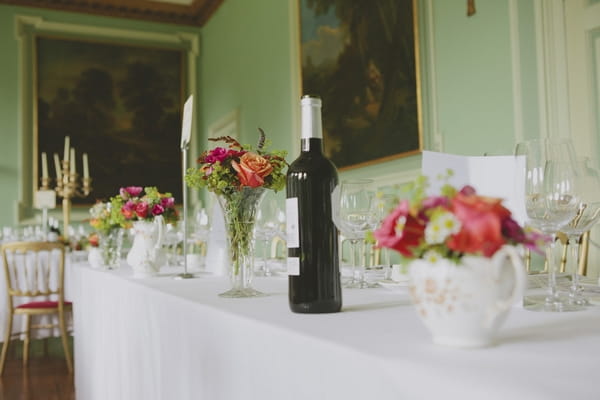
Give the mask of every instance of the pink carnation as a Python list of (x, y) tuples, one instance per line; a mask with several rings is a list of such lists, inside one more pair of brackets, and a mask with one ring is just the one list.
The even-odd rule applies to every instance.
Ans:
[(222, 161), (227, 157), (228, 153), (227, 149), (220, 147), (216, 147), (208, 153), (204, 159), (204, 162), (209, 163), (214, 163), (218, 161), (220, 162)]
[[(387, 247), (396, 250), (406, 257), (410, 257), (414, 256), (413, 252), (414, 248), (418, 246), (424, 235), (425, 226), (416, 218), (409, 213), (409, 205), (408, 201), (404, 200), (383, 221), (380, 228), (374, 231), (374, 236), (378, 241), (378, 245), (382, 247)], [(402, 230), (397, 229), (399, 224), (404, 226)]]
[(127, 186), (129, 187), (120, 188), (120, 194), (123, 199), (126, 200), (132, 197), (137, 197), (141, 193), (143, 189), (142, 187), (132, 186)]
[(167, 198), (161, 198), (161, 206), (163, 207), (163, 211), (164, 213), (164, 208), (172, 208), (174, 205), (174, 199), (173, 197), (169, 197)]

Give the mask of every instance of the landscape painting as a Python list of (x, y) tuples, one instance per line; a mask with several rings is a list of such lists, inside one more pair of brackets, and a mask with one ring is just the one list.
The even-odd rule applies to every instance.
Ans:
[(37, 127), (37, 158), (43, 151), (49, 155), (51, 178), (56, 176), (52, 160), (55, 153), (62, 157), (65, 136), (69, 136), (71, 145), (76, 150), (77, 172), (82, 173), (81, 154), (88, 153), (93, 192), (87, 199), (73, 199), (75, 204), (88, 204), (114, 196), (122, 186), (157, 186), (161, 192), (171, 192), (179, 203), (182, 198), (182, 172), (180, 143), (184, 80), (185, 52), (181, 50), (115, 43), (76, 40), (54, 37), (36, 36), (36, 63)]
[(351, 0), (346, 1), (320, 0), (300, 0), (302, 79), (302, 94), (319, 95), (322, 99), (324, 146), (327, 156), (341, 169), (353, 168), (417, 153), (422, 149), (417, 47), (417, 28), (415, 24), (415, 2), (411, 0), (386, 1), (380, 0), (373, 1)]

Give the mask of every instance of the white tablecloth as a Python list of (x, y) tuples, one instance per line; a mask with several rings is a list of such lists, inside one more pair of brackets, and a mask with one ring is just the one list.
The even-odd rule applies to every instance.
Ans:
[(75, 307), (75, 379), (77, 400), (191, 399), (226, 400), (254, 399), (301, 400), (312, 399), (529, 399), (600, 399), (600, 308), (571, 313), (539, 313), (514, 308), (499, 335), (498, 344), (489, 348), (465, 350), (432, 345), (427, 331), (418, 319), (405, 290), (369, 289), (344, 291), (343, 313), (305, 315), (290, 313), (287, 302), (287, 280), (283, 278), (256, 278), (255, 286), (270, 296), (248, 299), (224, 299), (216, 295), (229, 287), (226, 280), (207, 277), (181, 281), (166, 277), (138, 280), (131, 279), (131, 270), (126, 267), (116, 271), (101, 271), (82, 266), (74, 269)]

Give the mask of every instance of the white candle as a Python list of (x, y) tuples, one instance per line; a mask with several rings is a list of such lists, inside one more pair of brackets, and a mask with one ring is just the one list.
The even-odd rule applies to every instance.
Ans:
[(62, 179), (62, 171), (60, 162), (59, 157), (57, 153), (54, 153), (54, 162), (56, 171), (57, 181), (61, 181)]
[(89, 170), (88, 161), (88, 157), (87, 153), (83, 153), (83, 174), (84, 178), (89, 178)]
[(64, 155), (63, 160), (67, 161), (68, 159), (69, 161), (69, 155), (70, 141), (70, 137), (68, 136), (65, 137), (64, 151)]
[(41, 154), (42, 166), (42, 178), (46, 179), (47, 177), (48, 179), (48, 173), (47, 156), (45, 152), (42, 152)]
[(70, 172), (71, 174), (75, 174), (76, 172), (76, 165), (75, 150), (76, 149), (72, 148), (70, 150), (70, 160), (69, 158), (70, 166)]

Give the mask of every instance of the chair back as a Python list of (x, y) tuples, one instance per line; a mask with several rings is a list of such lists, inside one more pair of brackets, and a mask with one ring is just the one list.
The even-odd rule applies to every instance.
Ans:
[(24, 297), (53, 296), (61, 308), (64, 301), (64, 273), (65, 251), (64, 244), (57, 242), (13, 242), (2, 245), (1, 249), (7, 288), (9, 307), (13, 306), (13, 297)]

